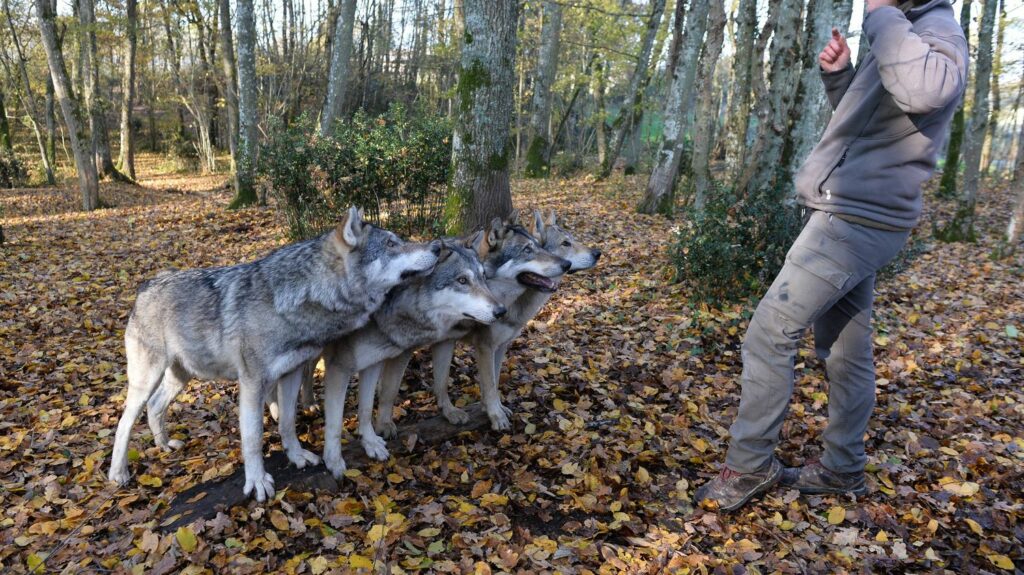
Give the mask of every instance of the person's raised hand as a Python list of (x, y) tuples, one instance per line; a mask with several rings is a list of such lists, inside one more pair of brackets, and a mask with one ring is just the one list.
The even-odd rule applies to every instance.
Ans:
[(847, 67), (851, 61), (851, 52), (846, 40), (840, 33), (837, 28), (832, 28), (832, 37), (829, 42), (819, 55), (818, 59), (820, 67), (826, 72), (834, 72), (839, 71)]

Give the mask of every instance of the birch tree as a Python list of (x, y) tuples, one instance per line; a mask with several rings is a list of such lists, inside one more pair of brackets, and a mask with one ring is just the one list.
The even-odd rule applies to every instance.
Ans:
[[(757, 40), (757, 0), (739, 0), (736, 12), (736, 25), (735, 52), (732, 65), (733, 85), (728, 111), (724, 139), (725, 157), (730, 164), (732, 178), (736, 178), (745, 152), (750, 119), (751, 101), (752, 96), (751, 79), (755, 59), (755, 45)], [(756, 55), (760, 59), (759, 51)]]
[(135, 96), (135, 85), (137, 42), (137, 0), (126, 0), (126, 30), (125, 57), (122, 84), (122, 95), (119, 162), (120, 169), (126, 173), (128, 177), (134, 180), (136, 178), (134, 156), (134, 141), (132, 123), (132, 114)]
[(626, 95), (623, 106), (613, 124), (613, 135), (610, 148), (603, 161), (599, 173), (599, 177), (604, 178), (609, 176), (620, 153), (628, 131), (639, 123), (642, 112), (642, 99), (643, 91), (649, 79), (648, 66), (652, 50), (662, 16), (665, 10), (666, 0), (653, 0), (651, 4), (651, 13), (648, 19), (645, 32), (635, 67), (626, 91)]
[(956, 210), (952, 219), (937, 235), (942, 241), (973, 241), (977, 238), (974, 226), (976, 201), (981, 175), (981, 157), (989, 119), (989, 94), (992, 71), (992, 55), (993, 31), (998, 0), (984, 0), (980, 25), (975, 69), (976, 73), (975, 86), (969, 128), (965, 133), (963, 189), (958, 199)]
[(710, 176), (710, 153), (713, 148), (714, 128), (718, 119), (718, 91), (714, 82), (716, 68), (722, 49), (726, 19), (723, 3), (713, 1), (710, 5), (707, 36), (699, 62), (699, 79), (700, 93), (695, 116), (697, 124), (693, 142), (693, 152), (692, 169), (694, 184), (694, 207), (700, 212), (704, 208), (711, 183)]
[(688, 127), (689, 106), (696, 74), (697, 60), (706, 30), (709, 7), (709, 0), (692, 0), (687, 16), (682, 39), (676, 48), (679, 52), (663, 114), (664, 121), (663, 136), (656, 158), (656, 163), (648, 181), (645, 194), (637, 210), (642, 213), (671, 215), (674, 210), (674, 188), (685, 146), (685, 138)]
[(98, 182), (96, 167), (87, 134), (84, 129), (83, 114), (78, 102), (73, 99), (71, 85), (62, 53), (58, 44), (54, 22), (55, 11), (49, 0), (34, 0), (41, 37), (54, 87), (56, 98), (60, 104), (75, 160), (83, 209), (89, 211), (99, 207)]
[(512, 211), (509, 171), (511, 148), (509, 133), (514, 107), (513, 100), (518, 0), (463, 0), (464, 25), (460, 66), (456, 91), (457, 95), (453, 141), (453, 173), (446, 210), (449, 228), (467, 230), (485, 226), (493, 217), (504, 217)]
[[(961, 150), (965, 128), (965, 111), (966, 97), (960, 103), (958, 108), (953, 117), (942, 176), (940, 182), (938, 192), (939, 197), (949, 199), (956, 197), (957, 180), (961, 159)], [(972, 0), (963, 0), (960, 18), (960, 22), (965, 38), (970, 39), (970, 31), (971, 9)]]
[(328, 75), (327, 94), (325, 99), (321, 116), (320, 132), (324, 134), (329, 133), (335, 120), (341, 115), (350, 78), (350, 63), (353, 45), (353, 33), (356, 5), (356, 0), (341, 0), (339, 8), (340, 13), (336, 19), (332, 40), (330, 66)]
[(534, 84), (533, 107), (530, 122), (531, 139), (528, 147), (525, 171), (526, 177), (546, 177), (549, 172), (549, 131), (551, 107), (551, 88), (554, 82), (558, 66), (560, 37), (562, 25), (562, 7), (558, 0), (545, 0), (543, 8), (543, 19), (541, 31), (541, 44)]
[(237, 47), (239, 98), (239, 117), (238, 160), (234, 179), (236, 195), (228, 208), (234, 209), (255, 203), (257, 199), (255, 184), (255, 157), (257, 142), (257, 109), (256, 44), (255, 14), (252, 0), (238, 0), (237, 5)]
[(220, 56), (223, 74), (222, 81), (222, 91), (224, 95), (226, 107), (228, 132), (228, 140), (232, 172), (237, 168), (238, 142), (238, 89), (234, 45), (232, 35), (230, 0), (218, 0), (219, 14), (219, 28)]

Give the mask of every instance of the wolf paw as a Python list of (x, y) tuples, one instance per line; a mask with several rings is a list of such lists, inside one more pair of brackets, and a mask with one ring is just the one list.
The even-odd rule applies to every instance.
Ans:
[(469, 420), (469, 416), (467, 412), (457, 407), (452, 406), (443, 408), (442, 412), (445, 418), (451, 423), (455, 425), (465, 425)]
[(381, 461), (386, 461), (389, 457), (389, 453), (385, 441), (379, 436), (375, 434), (363, 434), (361, 441), (362, 445), (367, 455), (373, 459)]
[(384, 422), (378, 422), (375, 426), (375, 430), (377, 434), (384, 438), (393, 438), (398, 436), (398, 429), (394, 421), (388, 421)]
[(499, 403), (495, 408), (488, 408), (488, 415), (491, 421), (492, 429), (498, 431), (506, 431), (511, 429), (511, 423), (509, 417), (513, 414), (510, 409)]
[(339, 455), (336, 459), (325, 454), (324, 457), (324, 464), (331, 472), (334, 478), (338, 480), (342, 479), (347, 468), (346, 464), (343, 458)]
[(162, 442), (158, 441), (157, 442), (158, 447), (165, 452), (170, 453), (177, 450), (181, 449), (185, 444), (183, 441), (175, 439), (170, 439)]
[(109, 481), (122, 486), (128, 482), (130, 478), (130, 474), (127, 467), (117, 468), (112, 467), (109, 471), (108, 476)]
[(298, 468), (301, 469), (309, 465), (315, 466), (320, 463), (320, 458), (310, 451), (301, 448), (289, 450), (287, 450), (287, 458)]
[(269, 473), (263, 472), (262, 477), (254, 478), (247, 477), (243, 490), (243, 494), (248, 497), (252, 492), (258, 502), (263, 502), (272, 497), (275, 493), (273, 477)]

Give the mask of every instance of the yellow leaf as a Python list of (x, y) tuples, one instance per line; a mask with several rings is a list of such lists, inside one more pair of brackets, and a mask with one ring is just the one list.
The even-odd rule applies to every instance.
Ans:
[(874, 539), (878, 542), (888, 542), (888, 537), (885, 531), (881, 530), (881, 532), (880, 530)]
[(828, 523), (834, 525), (839, 525), (845, 520), (846, 512), (845, 508), (839, 506), (835, 506), (830, 509), (828, 516)]
[(367, 535), (366, 541), (371, 546), (386, 536), (388, 530), (387, 526), (380, 524), (376, 524), (372, 526)]
[(645, 468), (641, 466), (638, 469), (636, 473), (636, 479), (639, 483), (644, 484), (650, 483), (651, 479), (649, 473)]
[(271, 511), (269, 518), (270, 521), (275, 528), (281, 531), (289, 531), (289, 523), (287, 518), (282, 511), (275, 509)]
[(46, 557), (46, 554), (39, 555), (41, 554), (31, 553), (26, 559), (26, 563), (30, 571), (34, 571), (38, 569), (42, 564)]
[(553, 406), (556, 411), (565, 411), (568, 406), (567, 402), (557, 398), (553, 400)]
[(326, 571), (329, 566), (328, 561), (324, 556), (318, 556), (308, 561), (310, 568), (311, 572), (315, 575), (319, 575)]
[(505, 506), (508, 502), (508, 497), (497, 493), (485, 493), (481, 499), (481, 505), (486, 506)]
[(977, 522), (969, 518), (964, 520), (973, 532), (980, 536), (984, 535), (983, 534), (983, 530), (981, 526)]
[(404, 478), (400, 475), (396, 473), (389, 473), (387, 477), (388, 481), (392, 483), (400, 483), (404, 481)]
[(368, 558), (364, 556), (356, 554), (349, 555), (349, 564), (352, 569), (373, 569), (374, 563)]
[(417, 534), (422, 537), (431, 538), (436, 536), (441, 533), (439, 528), (432, 527), (428, 527), (420, 530)]
[(994, 554), (987, 557), (993, 564), (1002, 569), (1007, 570), (1011, 570), (1015, 569), (1015, 565), (1011, 559), (1004, 555), (1000, 555)]
[(702, 438), (698, 438), (692, 442), (693, 447), (702, 453), (706, 452), (709, 446), (706, 440)]
[(162, 487), (162, 482), (161, 478), (148, 475), (142, 475), (138, 478), (138, 482), (143, 485), (153, 487)]
[(196, 549), (198, 542), (197, 538), (193, 531), (188, 527), (179, 527), (175, 533), (175, 537), (180, 547), (187, 553), (191, 553)]
[(492, 571), (489, 565), (482, 561), (477, 561), (474, 567), (474, 575), (491, 575)]

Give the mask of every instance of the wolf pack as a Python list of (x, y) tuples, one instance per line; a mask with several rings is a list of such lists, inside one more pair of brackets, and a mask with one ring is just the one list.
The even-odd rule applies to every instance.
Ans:
[(274, 495), (274, 478), (265, 471), (262, 446), (265, 404), (277, 422), (282, 445), (289, 460), (299, 468), (319, 464), (322, 459), (302, 446), (295, 431), (299, 397), (312, 398), (312, 368), (323, 358), (324, 464), (339, 480), (347, 469), (341, 450), (345, 400), (350, 380), (358, 373), (358, 431), (362, 448), (372, 458), (385, 461), (389, 456), (385, 439), (398, 433), (392, 414), (403, 376), (415, 350), (431, 349), (434, 394), (444, 417), (454, 424), (466, 424), (469, 416), (452, 402), (448, 389), (449, 373), (457, 343), (462, 340), (473, 349), (482, 401), (493, 430), (510, 430), (512, 411), (502, 402), (498, 379), (510, 344), (546, 304), (566, 274), (593, 268), (602, 253), (581, 243), (557, 221), (556, 213), (535, 211), (525, 226), (519, 223), (517, 212), (465, 237), (413, 243), (364, 220), (362, 211), (352, 206), (335, 228), (313, 239), (287, 245), (258, 260), (233, 266), (166, 272), (141, 284), (125, 332), (128, 382), (124, 410), (116, 429), (108, 478), (122, 486), (129, 480), (128, 447), (131, 430), (144, 406), (155, 444), (167, 452), (185, 445), (167, 434), (166, 417), (169, 405), (192, 378), (237, 380), (239, 428), (245, 479), (244, 494), (261, 502)]

